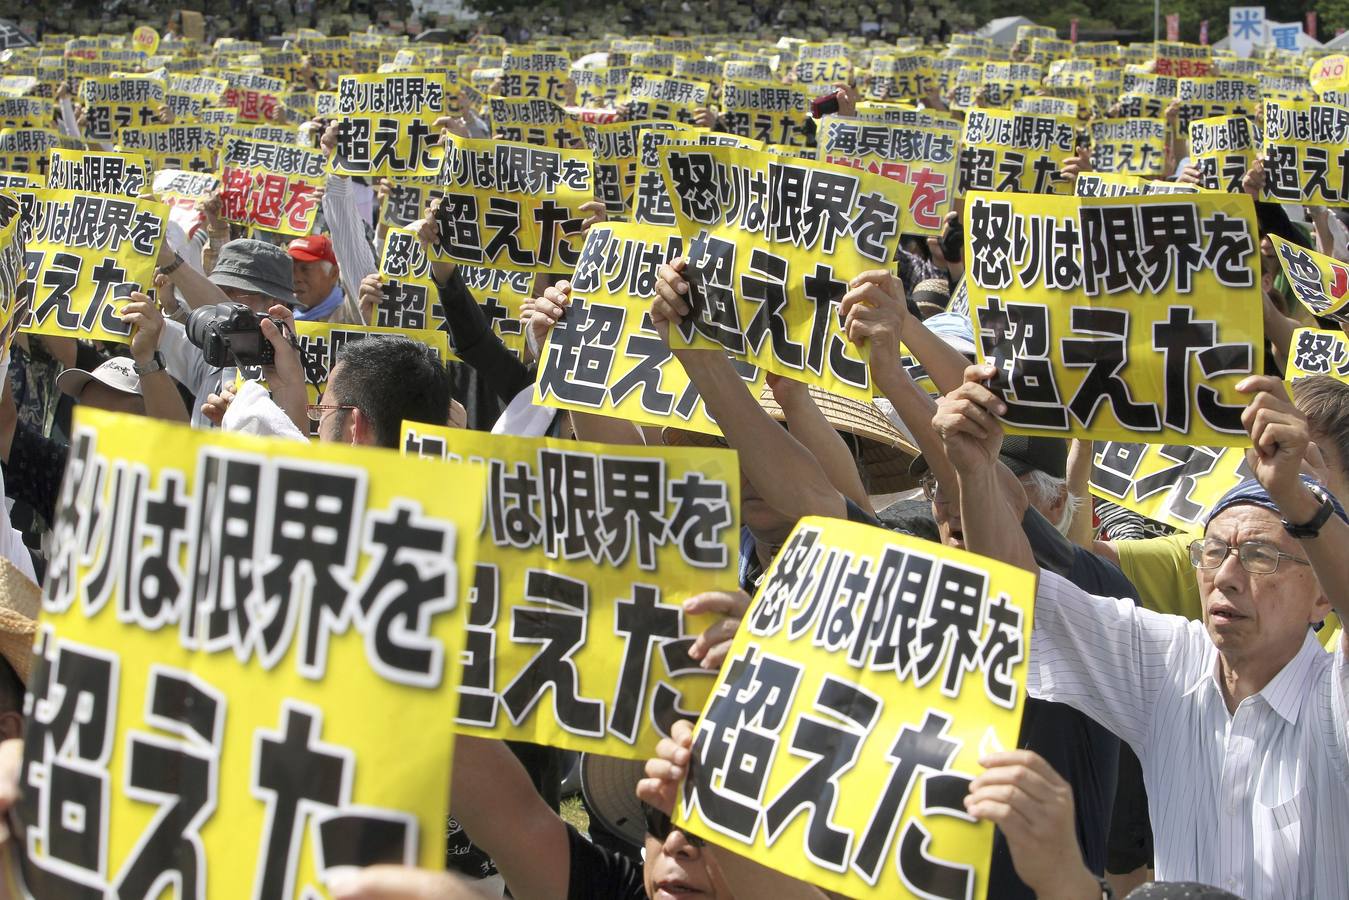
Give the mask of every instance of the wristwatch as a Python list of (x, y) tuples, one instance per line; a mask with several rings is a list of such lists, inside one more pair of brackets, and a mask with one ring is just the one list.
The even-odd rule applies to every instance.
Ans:
[(1287, 533), (1296, 539), (1315, 538), (1334, 512), (1334, 503), (1329, 494), (1317, 484), (1306, 484), (1307, 488), (1321, 503), (1320, 508), (1310, 521), (1297, 525), (1289, 522), (1286, 518), (1282, 519), (1282, 524)]
[(138, 376), (144, 376), (165, 370), (165, 366), (163, 358), (159, 351), (155, 351), (151, 361), (143, 366), (138, 362), (133, 362), (133, 368)]
[(170, 275), (185, 263), (185, 259), (175, 251), (173, 262), (167, 266), (161, 267), (159, 271), (164, 275)]

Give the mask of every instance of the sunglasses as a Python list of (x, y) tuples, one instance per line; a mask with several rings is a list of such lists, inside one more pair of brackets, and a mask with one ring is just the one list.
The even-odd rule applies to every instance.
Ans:
[(695, 835), (674, 826), (670, 817), (664, 813), (647, 804), (642, 804), (646, 833), (662, 842), (666, 840), (672, 831), (680, 830), (687, 842), (694, 847), (701, 848), (706, 845), (705, 840)]

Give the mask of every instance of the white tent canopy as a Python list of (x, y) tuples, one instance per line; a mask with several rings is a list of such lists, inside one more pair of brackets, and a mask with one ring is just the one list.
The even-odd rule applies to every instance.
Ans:
[(991, 38), (995, 45), (1010, 47), (1015, 43), (1018, 27), (1025, 25), (1036, 25), (1033, 21), (1023, 16), (1011, 16), (991, 20), (975, 32), (976, 37)]

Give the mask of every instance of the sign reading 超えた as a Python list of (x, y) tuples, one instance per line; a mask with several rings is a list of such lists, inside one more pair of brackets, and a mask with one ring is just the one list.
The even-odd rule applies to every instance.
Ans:
[(984, 753), (1015, 746), (1020, 725), (1036, 582), (1031, 573), (970, 554), (869, 526), (822, 518), (803, 518), (775, 559), (744, 619), (695, 732), (690, 770), (680, 798), (679, 824), (783, 873), (849, 896), (922, 897), (984, 897), (994, 827), (969, 820), (962, 803)]

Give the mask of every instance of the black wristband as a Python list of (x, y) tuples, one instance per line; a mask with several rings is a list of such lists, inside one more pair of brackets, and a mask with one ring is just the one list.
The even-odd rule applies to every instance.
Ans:
[(1296, 539), (1313, 538), (1317, 537), (1321, 529), (1334, 513), (1334, 504), (1330, 497), (1325, 491), (1314, 485), (1308, 484), (1308, 490), (1321, 501), (1321, 506), (1311, 520), (1303, 524), (1292, 524), (1286, 518), (1282, 519), (1282, 524), (1287, 533)]

